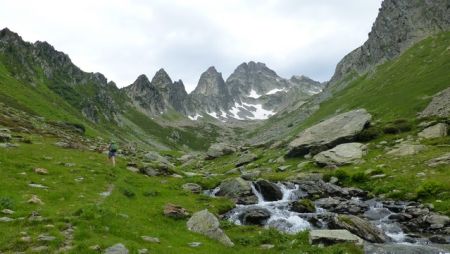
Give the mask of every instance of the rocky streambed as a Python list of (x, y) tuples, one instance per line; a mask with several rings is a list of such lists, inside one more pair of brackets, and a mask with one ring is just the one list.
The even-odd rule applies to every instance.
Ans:
[[(370, 197), (367, 192), (356, 188), (343, 188), (337, 185), (318, 179), (313, 179), (274, 183), (263, 180), (252, 182), (246, 181), (241, 178), (234, 178), (223, 182), (219, 187), (206, 194), (214, 196), (224, 196), (234, 199), (237, 203), (236, 207), (222, 216), (238, 225), (258, 225), (269, 228), (274, 228), (285, 233), (292, 234), (311, 229), (310, 239), (311, 243), (328, 244), (344, 240), (333, 236), (334, 232), (327, 229), (346, 230), (364, 245), (365, 253), (450, 253), (450, 218), (446, 216), (433, 212), (430, 206), (411, 201), (393, 201)], [(314, 231), (320, 232), (321, 237), (312, 240)]]

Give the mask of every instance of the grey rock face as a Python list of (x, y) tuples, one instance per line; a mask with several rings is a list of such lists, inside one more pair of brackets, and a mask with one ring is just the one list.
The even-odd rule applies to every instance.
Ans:
[(358, 133), (360, 133), (369, 123), (371, 119), (371, 115), (364, 109), (359, 109), (335, 116), (309, 128), (300, 133), (296, 139), (289, 144), (289, 149), (288, 156), (301, 156), (310, 153), (315, 154), (333, 147), (339, 144), (352, 141)]
[(313, 157), (314, 161), (319, 165), (324, 166), (339, 166), (358, 163), (362, 161), (362, 158), (366, 153), (367, 148), (366, 145), (359, 143), (345, 143), (347, 144), (342, 144), (335, 147), (329, 150), (321, 152)]
[(163, 98), (160, 92), (155, 85), (152, 84), (145, 75), (140, 75), (134, 83), (124, 89), (127, 94), (133, 101), (138, 106), (149, 113), (153, 113), (165, 111), (165, 106)]
[(244, 63), (238, 66), (234, 72), (230, 76), (227, 80), (227, 83), (230, 88), (233, 97), (243, 97), (246, 95), (250, 94), (251, 90), (255, 90), (259, 94), (265, 94), (271, 90), (277, 88), (285, 88), (289, 86), (287, 81), (281, 78), (272, 70), (268, 68), (265, 64), (261, 63), (250, 62), (248, 63)]
[(226, 85), (221, 73), (218, 72), (214, 67), (210, 67), (208, 70), (201, 74), (198, 84), (194, 91), (190, 94), (191, 98), (195, 104), (194, 106), (196, 111), (203, 112), (216, 112), (227, 111), (231, 108), (234, 103), (234, 101), (230, 94), (228, 86)]
[(207, 210), (203, 210), (193, 214), (193, 216), (187, 221), (187, 226), (190, 231), (196, 232), (204, 235), (210, 238), (218, 241), (224, 245), (233, 248), (234, 244), (224, 232), (219, 228), (220, 224), (217, 218), (211, 213)]
[(388, 60), (392, 59), (400, 54), (414, 43), (430, 35), (442, 31), (447, 31), (450, 27), (450, 17), (447, 0), (426, 1), (392, 0), (385, 0), (382, 4), (379, 14), (373, 26), (368, 39), (364, 44), (347, 55), (338, 63), (335, 73), (330, 81), (331, 86), (334, 86), (340, 79), (353, 72), (362, 73), (376, 65)]
[[(107, 80), (101, 73), (88, 73), (83, 71), (73, 64), (69, 56), (62, 52), (55, 50), (55, 48), (46, 42), (37, 41), (34, 44), (23, 41), (20, 36), (6, 28), (0, 31), (0, 54), (9, 64), (6, 66), (8, 70), (15, 78), (33, 86), (41, 82), (40, 77), (42, 76), (47, 79), (46, 84), (48, 88), (60, 96), (77, 109), (92, 122), (97, 123), (103, 118), (112, 122), (116, 122), (117, 115), (120, 114), (120, 102), (113, 98), (124, 98), (120, 91), (113, 82), (107, 82)], [(84, 89), (87, 85), (90, 89)]]
[(443, 123), (438, 123), (438, 124), (431, 126), (425, 129), (418, 134), (418, 136), (424, 138), (428, 139), (435, 138), (443, 137), (447, 136), (448, 128), (447, 124)]
[(450, 117), (450, 87), (446, 89), (433, 96), (432, 100), (426, 108), (420, 113), (420, 117), (430, 117), (434, 116), (441, 117)]

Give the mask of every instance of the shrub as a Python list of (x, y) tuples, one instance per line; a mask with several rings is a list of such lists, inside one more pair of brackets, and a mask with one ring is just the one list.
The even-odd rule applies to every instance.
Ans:
[(366, 129), (365, 129), (356, 136), (357, 140), (363, 142), (369, 141), (374, 139), (381, 135), (381, 132), (379, 128), (372, 126)]
[(124, 195), (129, 198), (133, 198), (135, 195), (136, 194), (132, 191), (128, 189), (125, 189), (122, 191), (123, 195)]
[(354, 174), (351, 177), (351, 181), (354, 182), (359, 183), (366, 182), (368, 179), (367, 175), (363, 172), (358, 172)]
[(3, 209), (13, 209), (14, 207), (14, 203), (13, 199), (12, 199), (9, 197), (0, 197), (0, 208)]
[(433, 181), (426, 181), (420, 185), (417, 189), (417, 197), (420, 198), (425, 198), (434, 196), (444, 190), (444, 186), (441, 184), (437, 182)]
[(348, 173), (341, 169), (339, 169), (335, 171), (334, 176), (341, 182), (346, 181), (350, 177)]
[(386, 134), (396, 134), (404, 132), (407, 132), (412, 130), (412, 126), (410, 122), (408, 120), (404, 119), (398, 119), (394, 121), (386, 124), (383, 129), (383, 132)]
[(142, 194), (146, 197), (155, 197), (159, 195), (160, 193), (157, 191), (151, 190), (147, 190), (149, 191), (146, 191)]

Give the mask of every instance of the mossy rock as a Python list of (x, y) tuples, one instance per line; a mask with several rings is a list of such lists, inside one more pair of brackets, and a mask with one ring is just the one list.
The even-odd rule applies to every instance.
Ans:
[(292, 203), (290, 210), (295, 212), (302, 213), (313, 213), (317, 210), (316, 209), (313, 202), (311, 200), (307, 199), (302, 199)]

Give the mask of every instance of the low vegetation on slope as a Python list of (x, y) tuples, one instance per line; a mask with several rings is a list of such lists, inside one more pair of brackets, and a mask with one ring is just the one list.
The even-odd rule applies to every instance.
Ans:
[[(228, 253), (232, 251), (236, 253), (298, 253), (299, 249), (307, 253), (360, 253), (359, 249), (349, 245), (338, 245), (323, 249), (309, 245), (306, 232), (294, 236), (284, 235), (274, 230), (267, 230), (257, 227), (239, 227), (223, 221), (222, 226), (236, 246), (231, 249), (205, 237), (187, 230), (186, 220), (177, 220), (163, 216), (164, 204), (171, 203), (180, 205), (192, 213), (206, 208), (217, 215), (232, 208), (232, 203), (226, 199), (209, 197), (184, 191), (181, 187), (183, 183), (195, 181), (196, 178), (158, 177), (148, 177), (127, 170), (127, 163), (123, 158), (119, 158), (117, 167), (113, 168), (109, 165), (104, 154), (74, 149), (63, 149), (54, 145), (55, 138), (29, 134), (27, 143), (22, 143), (16, 148), (0, 148), (0, 184), (0, 209), (12, 209), (15, 213), (9, 216), (16, 220), (9, 222), (0, 222), (0, 251), (5, 252), (28, 251), (44, 246), (43, 252), (48, 253), (68, 247), (74, 247), (66, 253), (95, 253), (119, 242), (124, 244), (134, 254), (139, 249), (147, 248), (150, 253)], [(143, 240), (142, 236), (158, 237), (161, 243), (151, 243)], [(260, 244), (275, 244), (275, 248), (271, 250), (259, 250)], [(200, 247), (190, 247), (188, 243), (201, 242)], [(37, 168), (44, 168), (49, 174), (39, 174)], [(202, 184), (207, 188), (208, 180)]]
[(324, 118), (339, 112), (345, 112), (357, 108), (365, 108), (376, 118), (384, 122), (391, 121), (401, 118), (414, 119), (420, 111), (424, 109), (434, 94), (450, 86), (450, 47), (450, 32), (446, 32), (428, 38), (415, 45), (397, 58), (382, 65), (365, 75), (355, 79), (344, 89), (338, 92), (330, 99), (320, 105), (320, 109), (316, 112), (294, 131), (298, 133), (299, 129), (313, 124)]

